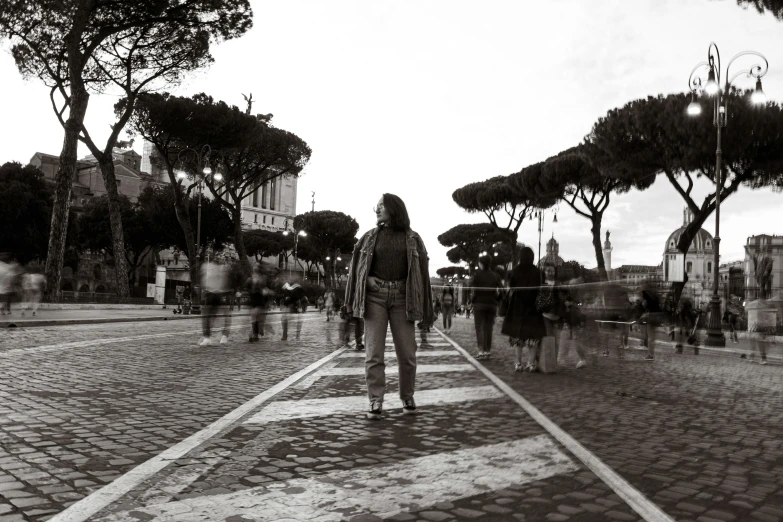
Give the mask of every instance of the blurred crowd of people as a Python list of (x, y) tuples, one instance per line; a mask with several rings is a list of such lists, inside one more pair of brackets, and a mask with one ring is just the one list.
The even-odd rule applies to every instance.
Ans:
[(24, 269), (17, 262), (6, 255), (0, 254), (0, 315), (12, 315), (15, 303), (20, 302), (19, 310), (22, 316), (30, 312), (34, 317), (39, 309), (44, 287), (44, 276), (35, 269)]

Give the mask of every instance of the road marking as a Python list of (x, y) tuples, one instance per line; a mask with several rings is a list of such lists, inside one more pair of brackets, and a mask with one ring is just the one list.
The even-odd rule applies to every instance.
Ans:
[(421, 509), (439, 502), (452, 501), (503, 489), (516, 484), (526, 484), (562, 474), (577, 472), (579, 468), (546, 434), (530, 438), (414, 458), (400, 463), (344, 470), (252, 488), (232, 493), (192, 498), (166, 504), (133, 509), (129, 512), (118, 512), (99, 518), (100, 522), (153, 519), (158, 522), (188, 521), (193, 522), (247, 518), (254, 520), (337, 522), (359, 515), (374, 515), (383, 519), (404, 512)]
[[(458, 356), (462, 355), (454, 350), (433, 350), (431, 351), (417, 351), (416, 358), (423, 357)], [(340, 356), (340, 358), (366, 358), (366, 353), (362, 352), (349, 352)], [(385, 359), (396, 359), (396, 352), (390, 351), (385, 353)]]
[[(301, 389), (305, 389), (311, 386), (320, 378), (330, 376), (365, 376), (365, 369), (362, 365), (358, 367), (335, 367), (323, 368), (306, 379), (297, 384), (297, 388)], [(440, 364), (438, 365), (417, 365), (416, 370), (416, 374), (430, 373), (457, 372), (475, 371), (474, 366), (469, 364)], [(396, 365), (385, 368), (385, 376), (398, 374), (399, 369)]]
[(172, 462), (179, 459), (211, 438), (229, 429), (244, 417), (262, 404), (289, 387), (303, 377), (339, 356), (345, 350), (342, 348), (335, 351), (287, 378), (256, 396), (203, 429), (141, 464), (107, 485), (84, 498), (49, 520), (53, 522), (83, 522), (110, 504), (118, 500), (143, 482), (162, 470)]
[[(343, 413), (363, 413), (368, 405), (367, 395), (359, 396), (337, 397), (319, 399), (281, 401), (273, 402), (246, 420), (243, 424), (265, 424), (278, 421), (325, 416)], [(418, 407), (501, 398), (503, 394), (493, 385), (474, 387), (444, 388), (432, 390), (417, 391), (415, 396)]]
[(170, 502), (172, 498), (183, 491), (207, 472), (230, 455), (231, 450), (221, 450), (216, 452), (214, 457), (203, 458), (203, 462), (179, 467), (175, 471), (158, 482), (152, 487), (139, 496), (137, 501), (143, 505), (149, 505), (164, 504)]
[[(74, 348), (91, 347), (105, 344), (109, 344), (164, 337), (186, 334), (201, 333), (201, 328), (198, 327), (187, 330), (183, 330), (154, 334), (145, 334), (141, 335), (98, 339), (85, 341), (81, 341), (14, 349), (0, 352), (0, 358), (9, 358), (18, 355), (30, 355), (55, 351), (65, 349)], [(244, 323), (237, 325), (233, 325), (227, 328), (232, 330), (249, 327), (251, 323)], [(302, 322), (309, 322), (314, 319), (302, 319)], [(222, 331), (224, 328), (220, 326), (219, 330)]]
[(674, 520), (590, 451), (552, 421), (544, 414), (492, 372), (482, 365), (457, 343), (435, 328), (438, 332), (454, 346), (472, 364), (521, 407), (549, 433), (572, 453), (589, 469), (600, 478), (637, 513), (648, 522), (674, 522)]

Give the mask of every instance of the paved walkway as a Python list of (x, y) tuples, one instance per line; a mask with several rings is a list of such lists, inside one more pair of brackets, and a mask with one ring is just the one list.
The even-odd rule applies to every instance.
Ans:
[(588, 368), (576, 371), (574, 354), (564, 346), (559, 372), (551, 375), (514, 373), (508, 340), (496, 335), (492, 360), (477, 362), (471, 357), (475, 344), (472, 324), (458, 317), (452, 336), (434, 332), (420, 348), (416, 398), (422, 413), (412, 417), (401, 414), (392, 348), (387, 346), (389, 376), (385, 419), (368, 421), (361, 352), (339, 347), (339, 322), (326, 323), (324, 315), (297, 316), (303, 325), (301, 339), (281, 343), (279, 318), (270, 320), (268, 335), (258, 344), (247, 344), (248, 321), (234, 319), (230, 344), (198, 348), (198, 324), (134, 323), (7, 330), (0, 353), (0, 522), (32, 520), (77, 521), (305, 521), (450, 520), (508, 521), (675, 520), (706, 522), (758, 520), (769, 522), (783, 520), (783, 394), (780, 364), (763, 365), (711, 355), (676, 354), (662, 347), (653, 363), (642, 361), (643, 352), (629, 349), (622, 360), (600, 357), (601, 339), (582, 338), (589, 351)]

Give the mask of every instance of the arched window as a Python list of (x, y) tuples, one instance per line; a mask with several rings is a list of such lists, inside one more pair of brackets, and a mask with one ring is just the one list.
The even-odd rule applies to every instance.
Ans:
[(687, 273), (692, 273), (692, 269), (693, 267), (692, 262), (688, 261), (686, 264), (686, 269)]
[(103, 285), (99, 285), (96, 289), (96, 293), (106, 293), (106, 289)]
[(82, 293), (89, 293), (90, 291), (89, 286), (85, 284), (84, 284), (79, 288), (79, 292)]

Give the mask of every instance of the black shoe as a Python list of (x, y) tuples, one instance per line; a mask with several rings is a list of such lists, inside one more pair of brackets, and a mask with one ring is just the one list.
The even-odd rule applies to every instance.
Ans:
[(283, 337), (282, 336), (281, 341), (286, 341), (287, 339), (287, 337)]
[(372, 401), (370, 405), (370, 409), (366, 415), (367, 419), (374, 420), (380, 420), (382, 417), (382, 403), (379, 401)]
[(365, 351), (365, 347), (363, 344), (359, 344), (357, 343), (355, 347), (355, 351)]
[(411, 415), (415, 415), (417, 413), (416, 408), (415, 402), (413, 398), (410, 398), (403, 401), (403, 414)]

